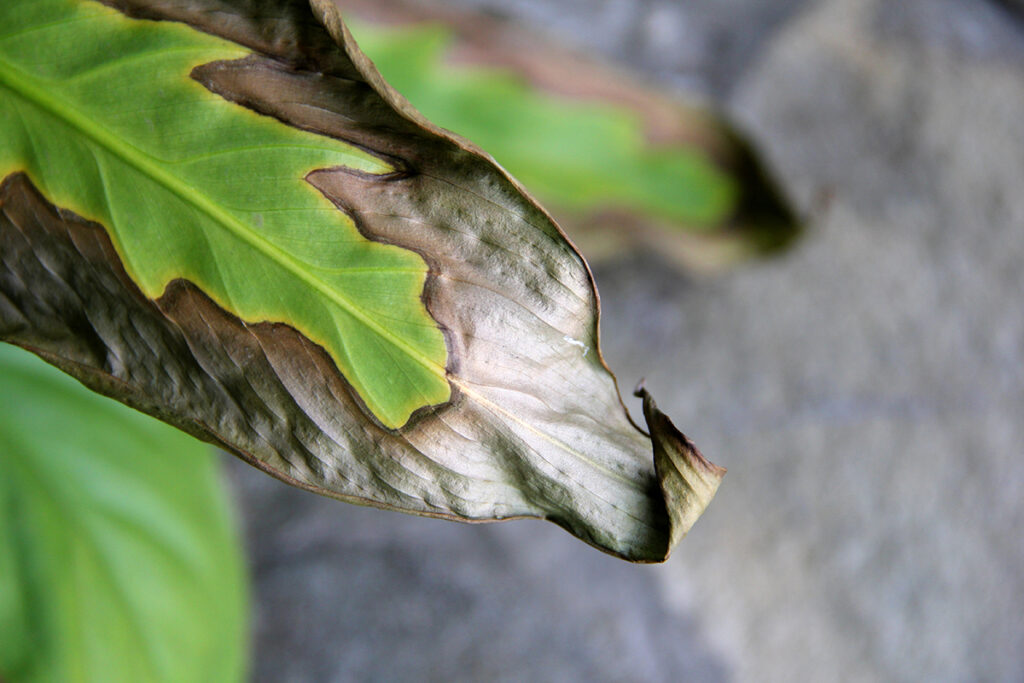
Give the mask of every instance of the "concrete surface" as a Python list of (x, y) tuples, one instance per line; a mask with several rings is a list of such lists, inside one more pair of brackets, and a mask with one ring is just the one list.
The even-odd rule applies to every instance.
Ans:
[[(547, 26), (583, 43), (606, 42), (608, 53), (635, 64), (651, 39), (621, 27), (677, 24), (655, 52), (674, 82), (713, 96), (752, 132), (801, 207), (829, 193), (833, 202), (813, 220), (807, 238), (785, 257), (697, 280), (641, 256), (602, 266), (596, 274), (603, 300), (606, 355), (625, 386), (644, 375), (660, 404), (713, 460), (731, 469), (715, 501), (667, 566), (634, 567), (603, 556), (551, 525), (527, 522), (471, 527), (346, 506), (296, 492), (240, 465), (230, 469), (244, 500), (258, 597), (256, 679), (271, 681), (380, 680), (507, 681), (1024, 681), (1024, 190), (1024, 31), (1004, 5), (976, 0), (854, 0), (662, 3), (650, 1), (566, 2), (553, 12), (539, 0), (460, 2), (515, 10), (524, 19), (553, 16)], [(714, 41), (749, 46), (725, 53), (729, 68), (700, 70), (717, 52)]]
[(534, 521), (495, 525), (465, 525), (352, 506), (298, 492), (240, 464), (231, 468), (246, 504), (256, 595), (256, 681), (651, 681), (684, 679), (716, 682), (729, 680), (724, 664), (710, 650), (694, 615), (680, 613), (664, 603), (656, 572), (646, 571), (597, 552), (550, 524)]

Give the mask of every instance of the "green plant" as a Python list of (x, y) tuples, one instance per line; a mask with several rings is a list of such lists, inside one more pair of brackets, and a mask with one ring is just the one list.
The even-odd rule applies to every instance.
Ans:
[(89, 391), (36, 358), (9, 345), (0, 345), (0, 472), (0, 677), (8, 681), (240, 681), (245, 670), (247, 615), (243, 562), (227, 499), (210, 449), (176, 430)]
[[(289, 483), (348, 501), (450, 519), (487, 520), (529, 516), (549, 519), (607, 552), (635, 561), (662, 561), (712, 498), (724, 471), (705, 461), (640, 389), (648, 433), (632, 425), (598, 347), (596, 294), (587, 265), (546, 214), (517, 183), (472, 144), (429, 123), (390, 88), (356, 47), (331, 1), (206, 0), (184, 4), (167, 0), (7, 0), (0, 16), (0, 338), (32, 351), (88, 386), (231, 452)], [(11, 410), (1, 423), (5, 463), (25, 476), (5, 480), (1, 562), (20, 583), (3, 591), (0, 616), (22, 635), (38, 629), (22, 601), (37, 580), (64, 586), (73, 579), (37, 570), (26, 524), (37, 517), (49, 525), (39, 538), (66, 550), (78, 540), (107, 543), (100, 521), (76, 538), (60, 537), (55, 509), (72, 518), (71, 501), (118, 511), (117, 523), (168, 530), (147, 541), (187, 552), (193, 516), (206, 509), (229, 576), (237, 564), (208, 459), (141, 416), (123, 417), (102, 399), (62, 398), (52, 377), (29, 389), (38, 370), (11, 354), (3, 396), (62, 402), (59, 415), (94, 411), (98, 455), (64, 449), (44, 467), (71, 474), (34, 483), (30, 468), (50, 457), (32, 442), (45, 430), (36, 413)], [(160, 647), (140, 644), (150, 658), (117, 676), (191, 681)], [(154, 480), (168, 482), (167, 494), (207, 491), (159, 514), (130, 502)], [(0, 651), (4, 674), (44, 678), (25, 657), (25, 634)], [(243, 611), (236, 587), (223, 589), (230, 605), (209, 604), (236, 635)], [(234, 579), (210, 573), (208, 584), (180, 581), (162, 569), (150, 577), (157, 586), (183, 585), (198, 594)], [(111, 476), (75, 498), (68, 481), (90, 481), (91, 466)], [(222, 672), (239, 674), (238, 644), (233, 640)], [(96, 674), (98, 664), (68, 656), (66, 667)], [(110, 566), (132, 565), (131, 552), (111, 552)], [(129, 469), (102, 468), (105, 457)]]

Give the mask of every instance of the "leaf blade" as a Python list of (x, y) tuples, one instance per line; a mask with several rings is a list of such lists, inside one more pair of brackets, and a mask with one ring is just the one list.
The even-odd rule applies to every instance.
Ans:
[[(598, 301), (589, 267), (545, 211), (482, 151), (429, 123), (386, 83), (355, 45), (331, 3), (290, 1), (273, 5), (276, 13), (268, 20), (260, 0), (210, 0), (181, 4), (167, 0), (120, 0), (114, 4), (128, 14), (172, 20), (227, 37), (257, 52), (245, 59), (207, 63), (191, 69), (193, 78), (221, 98), (261, 115), (260, 121), (319, 134), (388, 159), (398, 173), (374, 174), (343, 167), (318, 168), (303, 175), (306, 183), (348, 217), (363, 237), (416, 256), (428, 265), (417, 301), (445, 336), (450, 400), (415, 411), (399, 428), (377, 418), (339, 356), (293, 325), (243, 319), (206, 290), (205, 283), (176, 278), (155, 298), (128, 272), (104, 225), (53, 203), (25, 174), (11, 174), (0, 187), (0, 253), (7, 273), (0, 271), (0, 337), (31, 348), (95, 389), (219, 445), (289, 483), (344, 500), (430, 516), (479, 521), (529, 516), (550, 519), (602, 550), (635, 561), (662, 561), (711, 496), (721, 474), (697, 496), (671, 496), (687, 510), (670, 514), (662, 487), (678, 485), (655, 470), (651, 438), (632, 425), (598, 348)], [(367, 362), (388, 363), (389, 348), (375, 347)], [(393, 376), (379, 386), (385, 394), (396, 381), (415, 386), (415, 378)], [(696, 462), (685, 451), (676, 460), (685, 468)], [(660, 435), (676, 433), (670, 423), (657, 423)], [(341, 266), (367, 268), (367, 262), (352, 258)], [(339, 335), (342, 358), (350, 338)], [(671, 449), (686, 441), (667, 439)]]
[(0, 564), (14, 570), (0, 581), (0, 623), (4, 623), (5, 643), (0, 650), (0, 672), (12, 680), (241, 680), (245, 671), (247, 627), (244, 572), (239, 543), (211, 451), (159, 423), (93, 395), (25, 353), (6, 345), (0, 348), (0, 395), (6, 398), (0, 421), (0, 459), (5, 475), (0, 484)]

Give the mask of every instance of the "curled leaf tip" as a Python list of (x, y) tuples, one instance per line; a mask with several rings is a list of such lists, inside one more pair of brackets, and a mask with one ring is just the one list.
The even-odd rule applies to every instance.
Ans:
[(712, 500), (726, 472), (726, 468), (718, 466), (706, 459), (689, 438), (675, 427), (671, 420), (660, 410), (641, 380), (634, 395), (643, 399), (643, 411), (652, 439), (656, 475), (664, 498), (670, 526), (668, 544), (664, 560), (678, 542), (684, 537)]

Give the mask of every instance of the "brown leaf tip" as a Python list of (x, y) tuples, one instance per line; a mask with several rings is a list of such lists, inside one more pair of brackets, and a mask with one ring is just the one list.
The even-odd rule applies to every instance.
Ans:
[(643, 409), (653, 443), (656, 475), (664, 496), (667, 512), (671, 525), (669, 545), (666, 551), (666, 558), (673, 548), (685, 535), (703, 512), (714, 496), (726, 472), (725, 468), (718, 466), (706, 459), (685, 434), (678, 430), (667, 416), (661, 412), (641, 381), (636, 387), (635, 395), (643, 399)]

